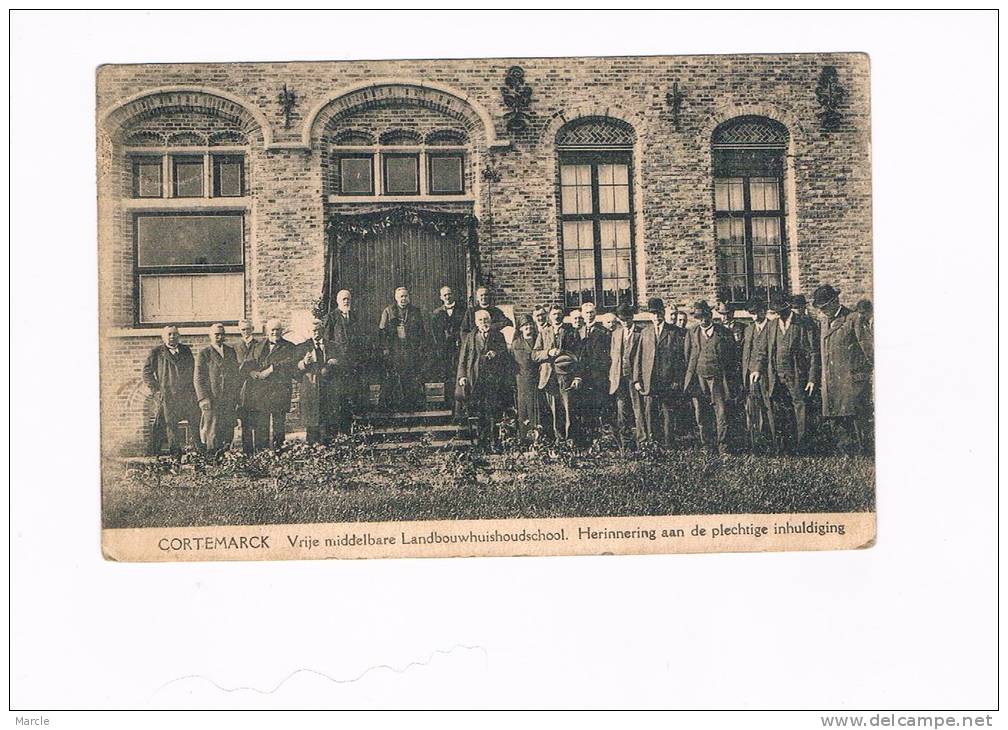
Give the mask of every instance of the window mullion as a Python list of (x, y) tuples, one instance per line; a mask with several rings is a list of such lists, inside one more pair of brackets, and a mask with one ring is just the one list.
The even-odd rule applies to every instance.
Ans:
[(592, 214), (594, 277), (595, 302), (603, 302), (603, 282), (601, 260), (600, 205), (600, 195), (598, 177), (598, 167), (596, 161), (590, 165), (591, 173)]
[(746, 268), (746, 289), (747, 301), (754, 296), (755, 290), (754, 258), (752, 232), (752, 215), (749, 191), (749, 177), (743, 177), (743, 206), (745, 262)]

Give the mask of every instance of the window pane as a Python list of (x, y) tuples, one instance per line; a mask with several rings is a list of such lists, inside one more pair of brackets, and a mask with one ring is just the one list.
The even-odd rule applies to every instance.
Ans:
[(418, 194), (418, 158), (415, 154), (408, 156), (388, 156), (384, 157), (385, 171), (385, 191), (390, 194)]
[(594, 250), (593, 226), (591, 221), (580, 221), (576, 224), (578, 231), (578, 245), (580, 249)]
[(602, 249), (612, 249), (616, 247), (616, 221), (600, 221), (600, 244)]
[(580, 254), (580, 275), (582, 279), (594, 280), (595, 274), (594, 257), (591, 252), (582, 252)]
[(561, 212), (564, 214), (574, 214), (578, 213), (578, 201), (577, 188), (573, 186), (561, 186)]
[(623, 254), (618, 257), (618, 275), (622, 278), (630, 279), (631, 262), (628, 254)]
[(430, 192), (438, 194), (446, 194), (450, 193), (461, 194), (463, 190), (462, 157), (458, 156), (430, 156), (428, 160), (430, 167)]
[(136, 159), (133, 166), (134, 182), (134, 196), (143, 198), (154, 197), (162, 197), (162, 158), (149, 157)]
[(574, 251), (568, 251), (564, 253), (564, 274), (565, 280), (573, 280), (578, 278), (579, 273), (578, 254)]
[(583, 249), (593, 249), (593, 238), (592, 225), (591, 221), (567, 221), (563, 223), (563, 246), (565, 250), (578, 248)]
[(243, 261), (243, 217), (239, 215), (183, 215), (151, 216), (136, 216), (138, 267), (214, 265), (241, 265)]
[(723, 180), (714, 180), (715, 202), (715, 210), (720, 211), (729, 211), (729, 194), (727, 181)]
[(145, 323), (178, 322), (234, 321), (242, 318), (244, 306), (244, 273), (225, 273), (221, 274), (148, 275), (140, 276), (141, 304), (141, 321)]
[(203, 189), (204, 170), (202, 157), (175, 157), (174, 162), (174, 197), (203, 197)]
[(602, 275), (604, 279), (615, 278), (618, 276), (617, 265), (617, 253), (610, 251), (602, 252), (601, 262), (602, 266)]
[(370, 194), (374, 193), (373, 178), (373, 157), (367, 157), (344, 157), (339, 159), (340, 181), (340, 194)]
[(752, 178), (750, 181), (750, 206), (752, 210), (779, 210), (779, 182), (777, 178)]

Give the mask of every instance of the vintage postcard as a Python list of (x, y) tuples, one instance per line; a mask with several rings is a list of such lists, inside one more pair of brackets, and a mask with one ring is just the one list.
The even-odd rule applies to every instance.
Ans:
[(875, 540), (872, 216), (868, 56), (851, 53), (809, 54), (103, 65), (96, 72), (101, 349), (102, 547), (110, 561), (159, 561), (666, 553), (861, 548)]

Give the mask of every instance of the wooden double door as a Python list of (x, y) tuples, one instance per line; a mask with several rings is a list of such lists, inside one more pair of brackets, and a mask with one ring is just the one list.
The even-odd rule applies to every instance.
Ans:
[(334, 294), (340, 289), (349, 289), (353, 294), (353, 306), (370, 334), (376, 333), (382, 310), (394, 302), (394, 289), (403, 285), (410, 290), (412, 304), (418, 307), (428, 322), (431, 312), (440, 305), (439, 290), (445, 285), (453, 287), (459, 302), (466, 302), (468, 266), (465, 247), (452, 236), (442, 236), (433, 228), (401, 223), (372, 234), (345, 242), (341, 247)]

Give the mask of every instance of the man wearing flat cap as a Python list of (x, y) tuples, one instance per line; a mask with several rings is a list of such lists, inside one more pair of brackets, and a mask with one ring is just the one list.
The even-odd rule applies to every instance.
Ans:
[(778, 445), (783, 430), (787, 431), (784, 444), (785, 451), (795, 454), (803, 453), (806, 449), (807, 419), (807, 399), (817, 390), (820, 371), (819, 345), (814, 328), (793, 314), (791, 304), (782, 298), (773, 300), (770, 307), (778, 316), (776, 322), (770, 322), (766, 348), (758, 354), (761, 366), (766, 375), (765, 387), (771, 403), (778, 413), (770, 425), (774, 428), (773, 443)]
[[(699, 324), (688, 332), (686, 339), (686, 371), (683, 390), (693, 398), (694, 411), (701, 438), (702, 445), (723, 455), (729, 452), (727, 411), (730, 392), (726, 374), (732, 366), (732, 335), (725, 327), (714, 322), (711, 307), (703, 300), (695, 302), (692, 314)], [(715, 435), (711, 431), (712, 419), (716, 429)]]
[(651, 325), (643, 328), (640, 334), (640, 342), (634, 361), (632, 384), (641, 397), (643, 429), (646, 439), (656, 441), (659, 413), (661, 420), (661, 442), (667, 449), (673, 445), (676, 404), (681, 397), (686, 366), (685, 357), (685, 332), (666, 322), (664, 302), (659, 298), (650, 298), (648, 302), (648, 312), (653, 321)]
[(840, 304), (838, 290), (827, 283), (814, 290), (812, 304), (822, 315), (820, 342), (822, 370), (822, 415), (832, 423), (837, 446), (846, 453), (869, 452), (872, 438), (870, 431), (870, 387), (874, 353), (871, 330), (862, 315)]

